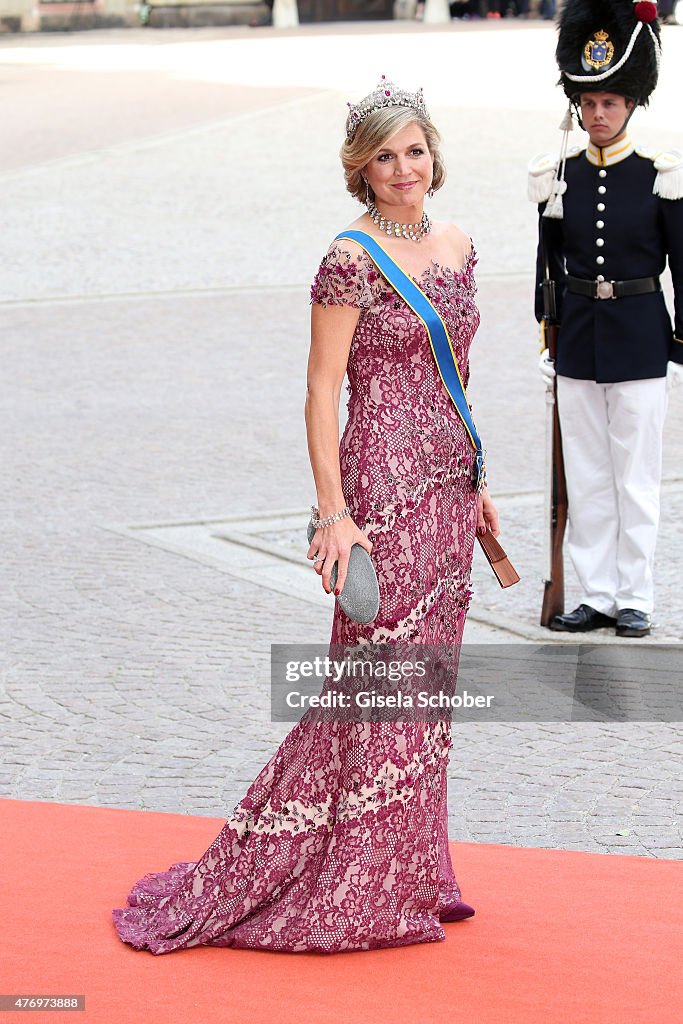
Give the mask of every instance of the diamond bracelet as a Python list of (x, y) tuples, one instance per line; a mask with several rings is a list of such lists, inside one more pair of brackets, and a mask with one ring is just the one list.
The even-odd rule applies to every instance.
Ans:
[(321, 519), (319, 513), (319, 509), (315, 506), (311, 506), (313, 526), (317, 529), (326, 527), (346, 517), (351, 515), (351, 511), (348, 506), (341, 510)]

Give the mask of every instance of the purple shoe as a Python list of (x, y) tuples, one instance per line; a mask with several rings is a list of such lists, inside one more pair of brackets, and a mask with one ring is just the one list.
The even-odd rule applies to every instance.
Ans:
[(475, 910), (465, 902), (459, 901), (440, 915), (440, 922), (452, 922), (462, 920), (471, 917), (475, 914)]

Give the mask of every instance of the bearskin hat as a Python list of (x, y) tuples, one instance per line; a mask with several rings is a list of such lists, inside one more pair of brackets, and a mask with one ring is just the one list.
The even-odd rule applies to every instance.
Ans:
[(556, 59), (561, 72), (560, 83), (570, 100), (583, 92), (609, 91), (633, 98), (645, 106), (657, 83), (660, 52), (660, 35), (656, 3), (627, 0), (566, 0), (560, 18)]

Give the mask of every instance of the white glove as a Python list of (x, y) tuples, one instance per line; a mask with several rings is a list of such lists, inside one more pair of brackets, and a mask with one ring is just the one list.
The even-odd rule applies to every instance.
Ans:
[(538, 367), (546, 385), (552, 386), (556, 373), (554, 365), (554, 360), (551, 359), (547, 348), (544, 348), (540, 355)]
[(666, 385), (667, 392), (683, 383), (683, 365), (669, 360), (667, 368)]

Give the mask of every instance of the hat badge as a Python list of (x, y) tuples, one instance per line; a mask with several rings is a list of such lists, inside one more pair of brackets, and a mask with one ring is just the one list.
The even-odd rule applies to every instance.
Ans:
[(587, 41), (584, 47), (583, 54), (583, 62), (585, 69), (591, 68), (599, 71), (608, 68), (612, 61), (614, 56), (614, 46), (609, 37), (608, 33), (601, 29), (595, 32), (592, 38)]

